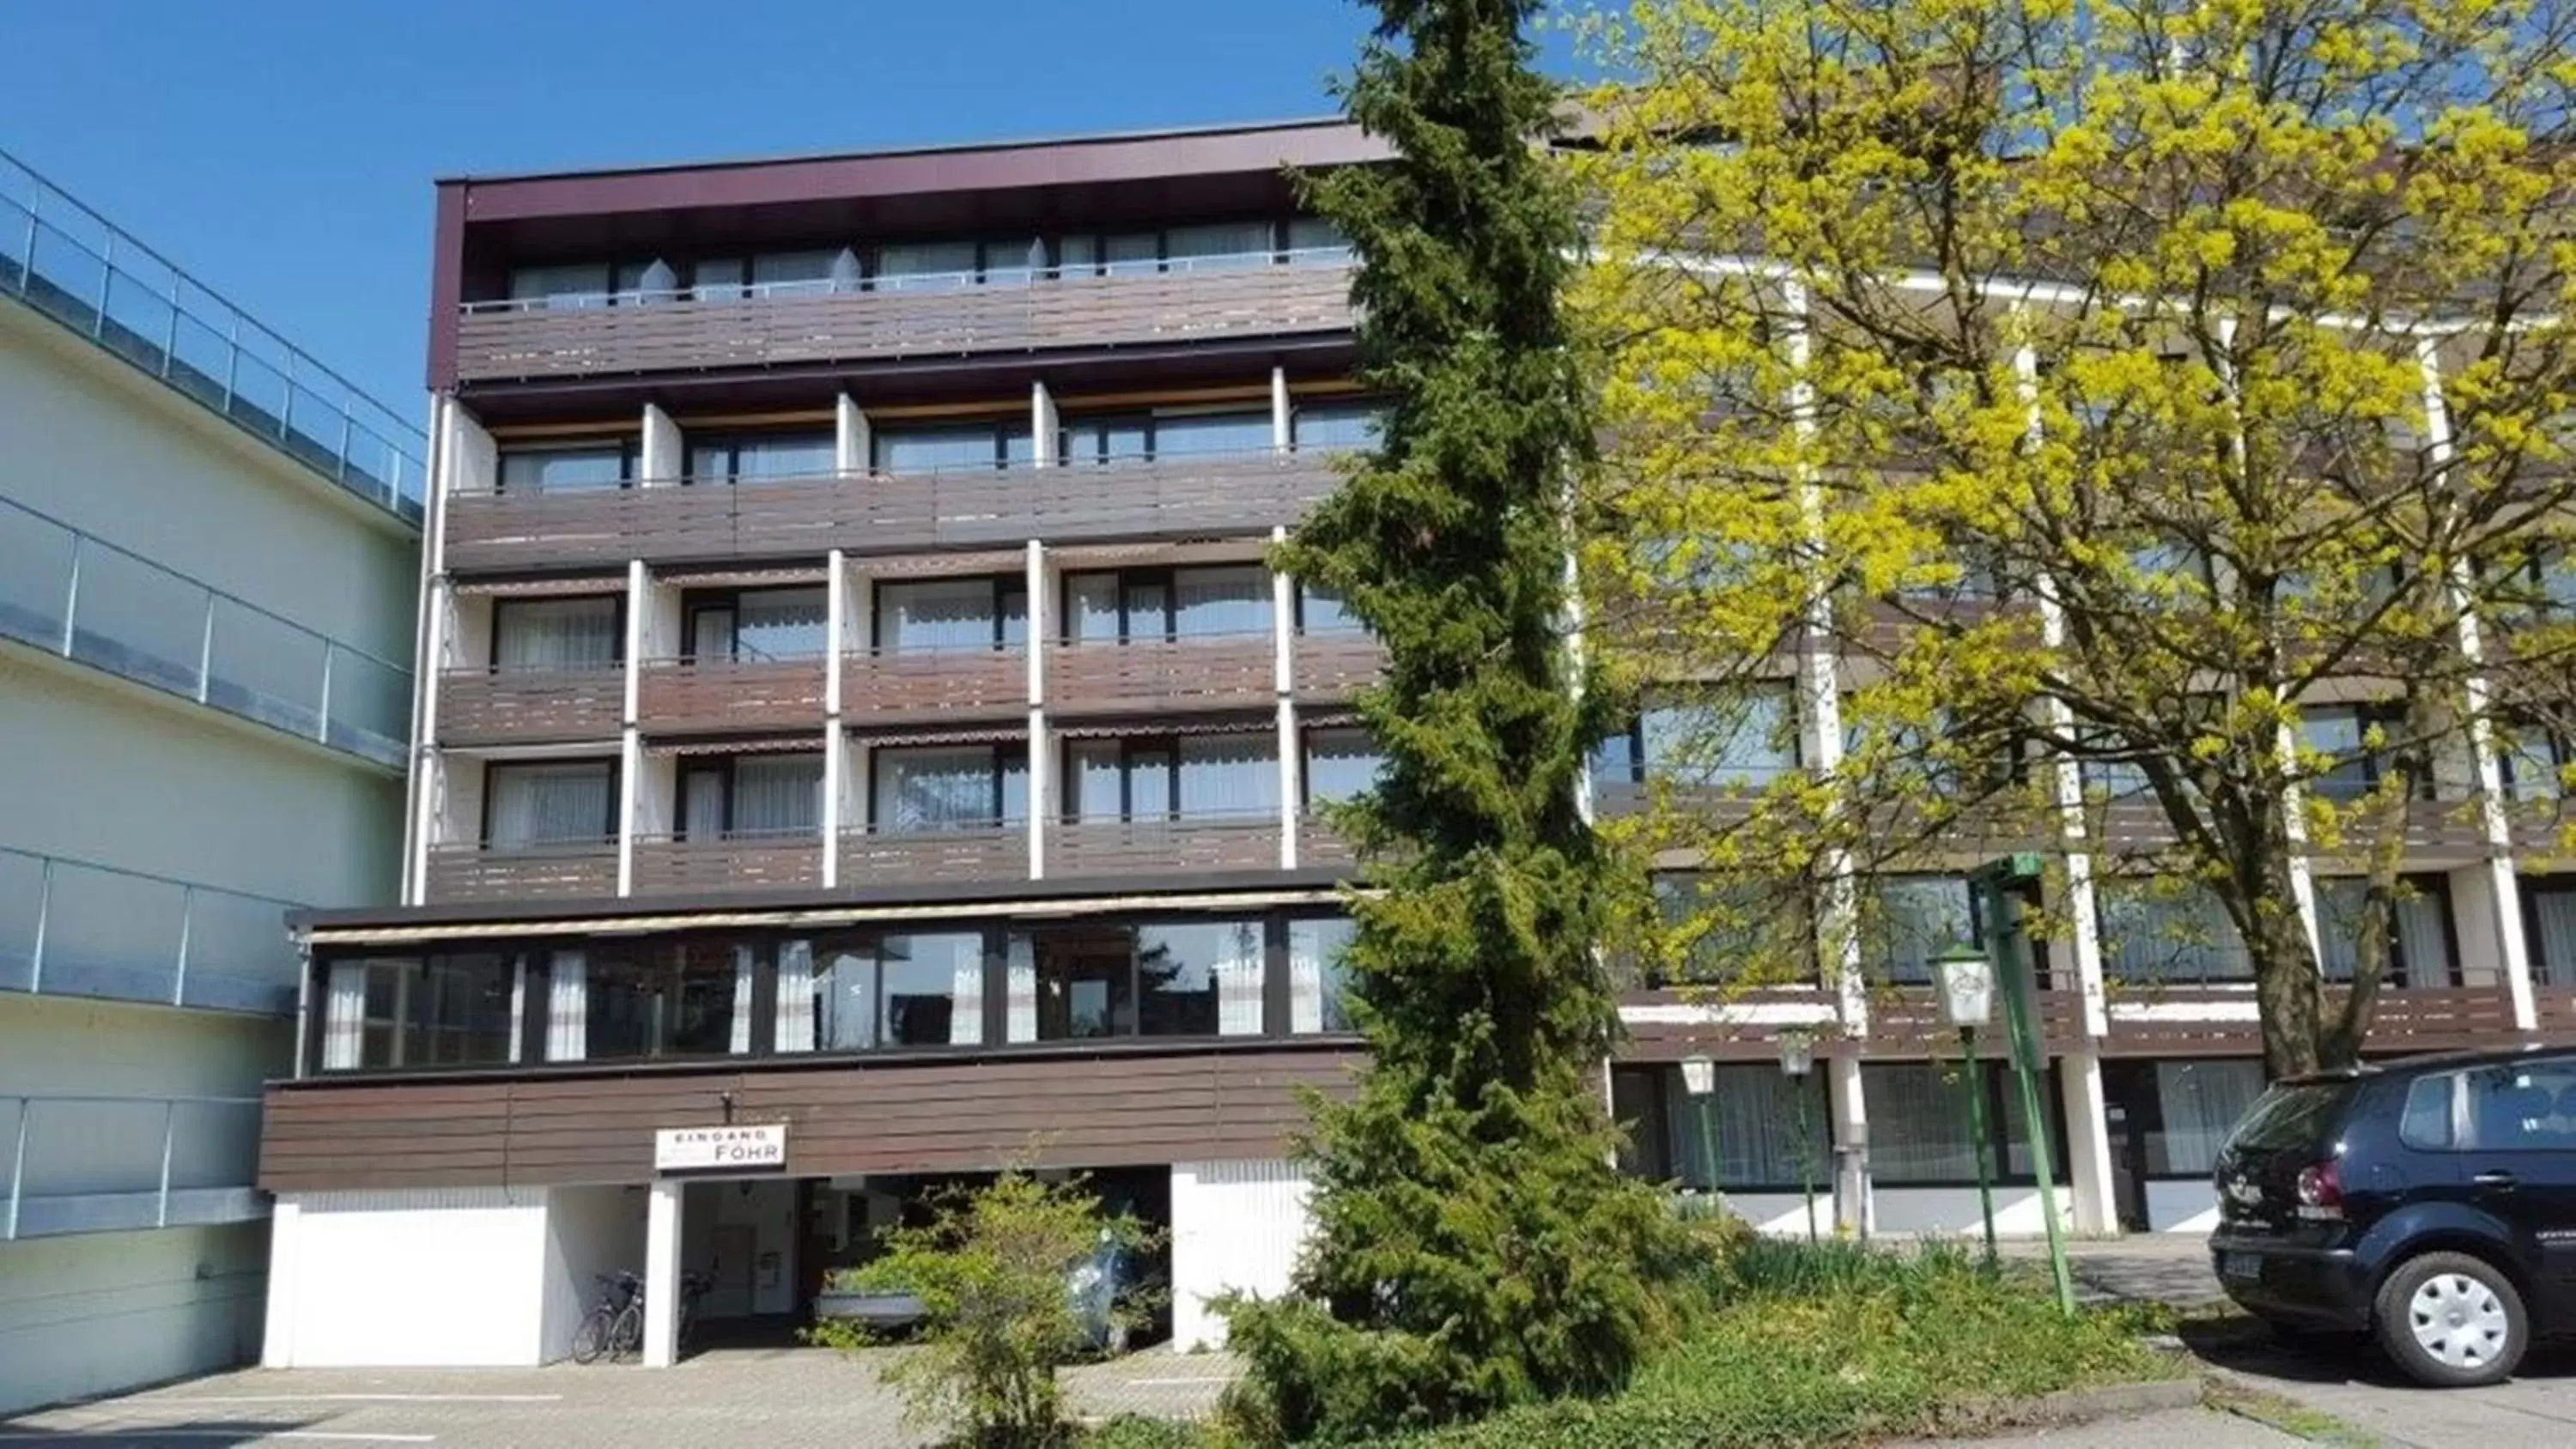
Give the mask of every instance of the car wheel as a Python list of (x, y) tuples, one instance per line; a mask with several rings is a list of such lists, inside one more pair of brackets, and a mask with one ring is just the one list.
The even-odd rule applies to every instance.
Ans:
[(2400, 1265), (2383, 1283), (2376, 1300), (2376, 1320), (2381, 1344), (2402, 1369), (2420, 1382), (2437, 1387), (2463, 1387), (2495, 1383), (2505, 1379), (2518, 1364), (2530, 1339), (2525, 1305), (2509, 1278), (2488, 1262), (2460, 1253), (2436, 1252), (2415, 1257)]

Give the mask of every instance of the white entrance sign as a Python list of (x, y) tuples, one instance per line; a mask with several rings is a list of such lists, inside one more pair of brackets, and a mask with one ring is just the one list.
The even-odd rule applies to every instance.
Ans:
[(774, 1124), (667, 1129), (657, 1130), (655, 1140), (655, 1168), (657, 1172), (758, 1172), (784, 1170), (787, 1128), (784, 1123)]

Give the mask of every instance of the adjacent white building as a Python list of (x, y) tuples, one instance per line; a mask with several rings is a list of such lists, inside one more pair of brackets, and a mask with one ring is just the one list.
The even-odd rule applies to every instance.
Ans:
[(415, 430), (0, 152), (0, 1413), (246, 1361), (258, 1354), (269, 1230), (267, 1200), (252, 1187), (261, 1082), (292, 1070), (298, 971), (281, 915), (291, 907), (391, 900), (398, 884), (418, 548), (420, 445)]

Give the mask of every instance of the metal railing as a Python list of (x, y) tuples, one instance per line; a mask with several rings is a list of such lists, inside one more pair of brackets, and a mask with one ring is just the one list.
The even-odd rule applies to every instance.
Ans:
[(0, 1209), (0, 1241), (72, 1233), (242, 1222), (265, 1216), (269, 1207), (254, 1185), (260, 1118), (259, 1099), (203, 1096), (143, 1097), (63, 1095), (0, 1095), (0, 1150), (8, 1153), (7, 1193)]
[(0, 150), (0, 292), (11, 294), (355, 494), (416, 525), (423, 515), (425, 438), (416, 427), (10, 155)]
[(280, 1016), (292, 1015), (297, 999), (296, 957), (287, 940), (283, 914), (301, 903), (111, 866), (0, 847), (0, 990), (151, 1002), (203, 1009)]
[(411, 681), (409, 671), (14, 502), (0, 498), (0, 635), (380, 765), (400, 768), (407, 753)]

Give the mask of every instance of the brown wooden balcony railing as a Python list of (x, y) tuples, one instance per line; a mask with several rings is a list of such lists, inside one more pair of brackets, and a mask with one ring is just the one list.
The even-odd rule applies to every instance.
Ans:
[(901, 475), (854, 473), (740, 483), (709, 480), (569, 493), (459, 493), (446, 500), (443, 555), (452, 569), (478, 571), (721, 558), (731, 560), (819, 557), (835, 547), (860, 556), (938, 549), (1016, 545), (1030, 539), (1065, 542), (1246, 535), (1293, 523), (1339, 484), (1329, 451), (1260, 451), (1057, 466), (959, 470)]
[(1193, 709), (1239, 709), (1267, 704), (1275, 697), (1276, 639), (1269, 631), (1184, 638), (1060, 643), (1050, 646), (1046, 668), (1048, 707), (1058, 715), (1157, 713)]
[(2529, 865), (2576, 860), (2576, 848), (2571, 848), (2570, 827), (2576, 824), (2576, 805), (2565, 799), (2543, 799), (2512, 802), (2507, 807), (2513, 851)]
[(557, 378), (816, 363), (1029, 352), (1336, 332), (1350, 328), (1350, 269), (1328, 258), (1299, 256), (1300, 265), (1215, 265), (1143, 276), (1078, 277), (934, 290), (792, 290), (728, 300), (699, 300), (679, 295), (623, 298), (620, 305), (566, 306), (513, 302), (468, 303), (458, 320), (457, 369), (462, 382)]
[[(2262, 1048), (2251, 983), (2232, 987), (2177, 985), (2113, 987), (2108, 1054), (2131, 1056), (2258, 1055)], [(2500, 985), (2383, 988), (2377, 998), (2364, 1050), (2375, 1057), (2495, 1045), (2518, 1040), (2508, 991)], [(2228, 1008), (2226, 1019), (2211, 1020), (2190, 1008)], [(2338, 1008), (2343, 989), (2330, 982), (2326, 988), (2330, 1010)]]
[(635, 896), (701, 894), (789, 889), (819, 885), (822, 877), (823, 841), (819, 830), (692, 835), (688, 837), (640, 837), (634, 842), (632, 892)]
[(1298, 865), (1302, 868), (1355, 868), (1357, 863), (1356, 851), (1347, 838), (1314, 815), (1300, 815), (1296, 823)]
[(1046, 842), (1046, 867), (1049, 877), (1070, 879), (1168, 872), (1222, 872), (1274, 869), (1279, 865), (1281, 821), (1275, 810), (1249, 813), (1145, 820), (1095, 820), (1063, 822), (1052, 827)]
[(437, 735), (441, 744), (464, 745), (602, 740), (615, 738), (623, 728), (624, 676), (622, 665), (593, 668), (529, 670), (458, 669), (444, 672), (439, 679)]
[(789, 660), (663, 659), (646, 661), (639, 686), (639, 725), (647, 733), (723, 732), (737, 730), (782, 730), (809, 727), (819, 730), (823, 722), (826, 661), (820, 657)]
[(862, 890), (877, 886), (962, 881), (1005, 882), (1029, 878), (1028, 825), (1022, 821), (994, 821), (929, 830), (864, 827), (845, 831), (840, 842), (839, 887)]
[(1019, 648), (989, 648), (859, 652), (845, 656), (842, 689), (842, 717), (849, 723), (870, 726), (933, 722), (942, 720), (1010, 718), (1023, 714), (1027, 706), (1027, 659)]
[(1337, 702), (1347, 700), (1356, 690), (1376, 682), (1383, 674), (1388, 660), (1384, 646), (1369, 634), (1351, 631), (1300, 632), (1292, 642), (1292, 693), (1299, 703)]
[(524, 846), (444, 845), (431, 847), (427, 863), (426, 894), (429, 904), (517, 900), (525, 898), (606, 898), (618, 894), (618, 846), (612, 841), (577, 841)]

